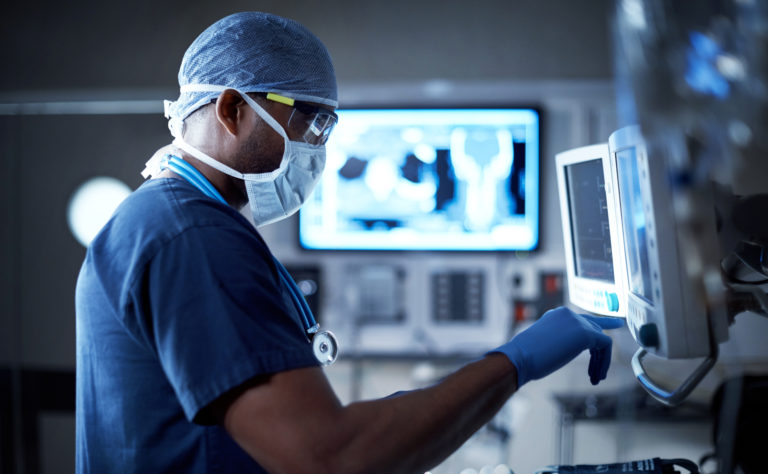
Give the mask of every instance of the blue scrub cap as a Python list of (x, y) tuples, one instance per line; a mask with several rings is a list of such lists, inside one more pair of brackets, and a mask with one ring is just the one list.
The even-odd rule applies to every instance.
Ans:
[(219, 90), (198, 91), (185, 91), (185, 86), (204, 85), (226, 86), (244, 92), (272, 92), (299, 100), (314, 102), (334, 107), (338, 106), (336, 78), (330, 56), (326, 48), (316, 36), (303, 26), (295, 21), (271, 14), (258, 12), (241, 12), (223, 18), (206, 29), (190, 46), (184, 55), (177, 79), (182, 90), (179, 99), (166, 105), (166, 115), (173, 120), (183, 120), (193, 112), (219, 96)]

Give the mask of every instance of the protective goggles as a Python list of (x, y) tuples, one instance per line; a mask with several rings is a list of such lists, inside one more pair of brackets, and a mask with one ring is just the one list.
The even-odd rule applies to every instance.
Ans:
[(268, 93), (265, 97), (269, 100), (277, 102), (293, 107), (293, 110), (287, 124), (287, 126), (305, 142), (314, 145), (324, 145), (327, 141), (332, 131), (338, 120), (338, 116), (333, 112), (327, 109), (313, 105), (274, 93)]

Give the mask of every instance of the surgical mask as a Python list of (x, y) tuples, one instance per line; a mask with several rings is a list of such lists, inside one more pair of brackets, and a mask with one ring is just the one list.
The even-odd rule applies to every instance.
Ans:
[[(181, 127), (172, 120), (169, 125), (175, 138), (173, 145), (221, 172), (244, 181), (254, 224), (258, 227), (284, 219), (295, 213), (306, 200), (313, 190), (322, 173), (325, 163), (325, 146), (295, 141), (291, 141), (282, 126), (265, 110), (244, 92), (238, 91), (244, 99), (262, 119), (284, 138), (284, 151), (279, 167), (271, 172), (263, 173), (241, 173), (225, 165), (186, 142), (181, 135)], [(229, 87), (208, 85), (186, 85), (182, 91), (200, 91), (225, 90)]]

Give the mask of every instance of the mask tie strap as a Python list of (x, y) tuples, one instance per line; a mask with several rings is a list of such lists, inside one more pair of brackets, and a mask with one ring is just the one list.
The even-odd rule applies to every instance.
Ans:
[(256, 112), (256, 113), (286, 140), (288, 140), (287, 134), (281, 125), (262, 107), (244, 92), (236, 88), (211, 84), (187, 84), (180, 87), (180, 92), (220, 92), (229, 89), (237, 91), (241, 96)]
[(276, 131), (287, 141), (289, 140), (287, 134), (282, 126), (262, 107), (259, 104), (246, 94), (240, 91), (238, 91), (246, 102), (253, 108), (256, 113)]
[(173, 145), (188, 153), (188, 154), (219, 171), (235, 178), (244, 179), (245, 175), (242, 173), (238, 172), (214, 159), (189, 144), (181, 138), (177, 138), (173, 141)]

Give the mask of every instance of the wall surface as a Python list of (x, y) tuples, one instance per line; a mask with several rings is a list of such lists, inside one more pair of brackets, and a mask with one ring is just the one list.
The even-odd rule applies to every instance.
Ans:
[(48, 0), (39, 2), (12, 2), (0, 20), (0, 63), (6, 73), (0, 75), (0, 90), (4, 93), (50, 91), (89, 95), (109, 90), (121, 90), (129, 96), (139, 90), (176, 90), (176, 76), (183, 52), (196, 35), (216, 19), (237, 11), (258, 10), (284, 15), (302, 22), (325, 42), (333, 58), (340, 85), (357, 82), (441, 79), (457, 80), (608, 79), (611, 75), (608, 18), (609, 0), (568, 1), (564, 0), (481, 0), (477, 2), (426, 0), (419, 1), (397, 0), (387, 2), (332, 0), (320, 4), (304, 1), (208, 1), (58, 2)]

